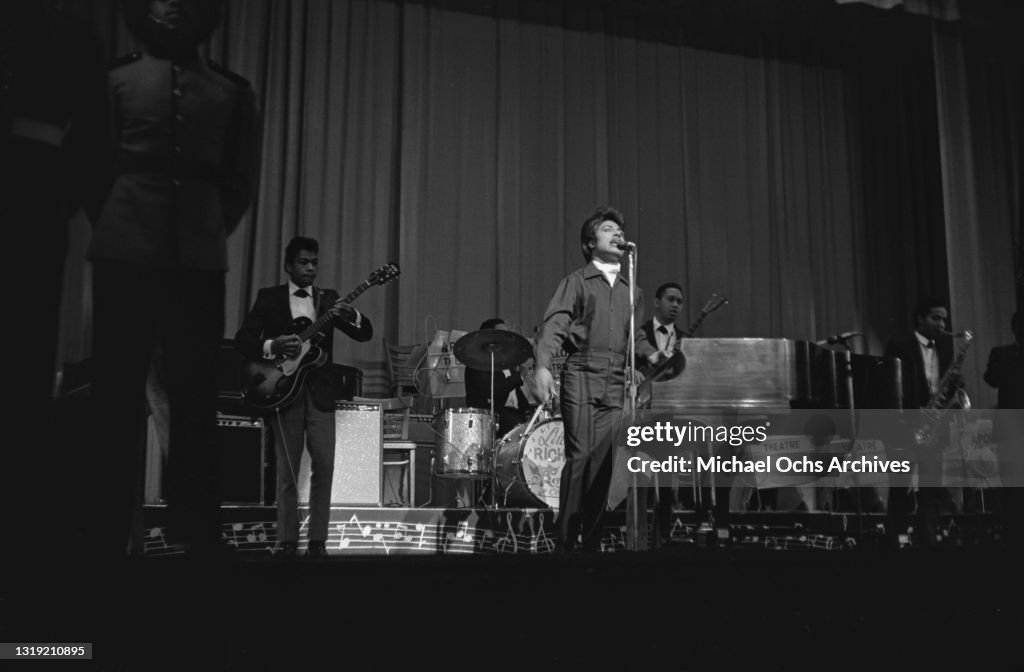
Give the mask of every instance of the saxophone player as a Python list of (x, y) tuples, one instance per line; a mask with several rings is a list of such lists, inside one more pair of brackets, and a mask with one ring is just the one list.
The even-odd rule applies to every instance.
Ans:
[[(902, 409), (926, 409), (940, 389), (954, 358), (954, 344), (947, 330), (949, 325), (949, 311), (946, 302), (936, 297), (928, 297), (918, 302), (913, 313), (914, 330), (908, 337), (892, 339), (885, 350), (885, 357), (897, 357), (901, 361), (902, 383)], [(938, 514), (952, 507), (952, 499), (947, 488), (935, 486), (917, 488), (916, 499), (917, 520), (915, 526), (919, 543), (923, 546), (933, 546), (936, 542)], [(887, 508), (889, 520), (889, 535), (898, 535), (906, 530), (910, 514), (915, 510), (915, 494), (911, 492), (910, 484), (892, 480), (889, 490)], [(923, 451), (915, 461), (915, 471), (921, 483), (936, 483), (941, 481), (941, 450)], [(959, 376), (954, 373), (954, 385), (960, 385)], [(907, 416), (917, 421), (916, 414)], [(912, 445), (910, 437), (903, 440)]]

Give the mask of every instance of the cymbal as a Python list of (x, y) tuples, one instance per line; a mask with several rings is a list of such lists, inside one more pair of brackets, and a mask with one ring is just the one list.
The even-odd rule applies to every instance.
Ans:
[(495, 369), (505, 369), (517, 366), (531, 357), (533, 353), (531, 345), (523, 336), (511, 331), (499, 329), (485, 329), (469, 333), (458, 339), (454, 346), (454, 353), (457, 359), (468, 367), (478, 370), (490, 371), (492, 363), (491, 355), (494, 355), (493, 364)]

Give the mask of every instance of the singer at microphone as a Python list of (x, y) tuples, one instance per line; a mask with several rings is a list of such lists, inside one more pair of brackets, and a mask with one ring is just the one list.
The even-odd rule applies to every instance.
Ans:
[(616, 241), (615, 246), (622, 250), (628, 251), (637, 249), (635, 243), (628, 241)]

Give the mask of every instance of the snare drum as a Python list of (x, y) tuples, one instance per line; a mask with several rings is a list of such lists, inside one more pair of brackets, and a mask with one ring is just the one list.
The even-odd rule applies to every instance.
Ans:
[(524, 436), (528, 423), (518, 425), (498, 443), (495, 461), (495, 477), (498, 487), (496, 501), (506, 506), (547, 507), (557, 509), (559, 504), (560, 480), (565, 458), (563, 421), (559, 418), (550, 418), (535, 424), (528, 435)]
[(446, 409), (435, 416), (435, 447), (433, 473), (441, 478), (489, 478), (492, 472), (494, 420), (489, 414), (473, 408)]

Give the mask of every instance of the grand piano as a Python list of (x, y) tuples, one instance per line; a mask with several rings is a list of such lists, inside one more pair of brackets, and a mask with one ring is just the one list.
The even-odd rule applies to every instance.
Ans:
[[(648, 402), (641, 405), (653, 411), (708, 411), (728, 409), (742, 409), (772, 411), (802, 408), (841, 409), (850, 407), (849, 388), (846, 378), (846, 353), (801, 340), (754, 338), (693, 338), (680, 340), (681, 367), (659, 381), (643, 383), (640, 394)], [(900, 363), (898, 359), (852, 353), (853, 400), (855, 408), (901, 408)]]
[[(850, 353), (852, 380), (847, 375), (847, 353), (800, 340), (755, 338), (693, 338), (680, 340), (681, 361), (664, 379), (644, 382), (638, 392), (637, 425), (665, 421), (680, 426), (692, 423), (708, 425), (770, 425), (770, 441), (807, 436), (819, 450), (829, 450), (833, 439), (850, 439), (852, 434), (851, 390), (855, 409), (897, 409), (901, 407), (900, 363), (898, 359)], [(721, 520), (730, 510), (743, 510), (744, 504), (738, 497), (749, 497), (751, 483), (731, 488), (733, 478), (716, 477), (710, 497)], [(744, 455), (754, 447), (714, 446), (692, 446), (699, 454), (707, 450), (719, 455)], [(641, 450), (657, 460), (680, 451), (669, 447), (667, 452), (647, 444)], [(624, 496), (622, 465), (616, 465), (617, 496)], [(771, 485), (767, 481), (758, 487), (779, 487), (787, 481), (775, 479)], [(817, 509), (814, 500), (803, 500), (808, 511)]]

